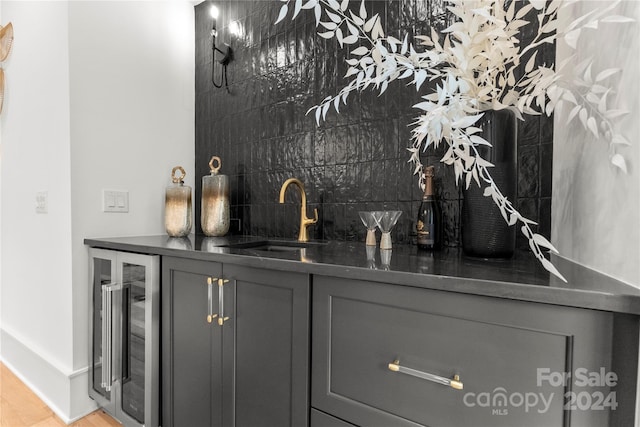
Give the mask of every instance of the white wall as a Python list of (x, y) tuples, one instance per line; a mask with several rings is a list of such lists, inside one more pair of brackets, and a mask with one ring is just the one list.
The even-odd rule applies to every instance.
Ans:
[[(630, 172), (626, 175), (609, 164), (606, 141), (598, 141), (577, 122), (566, 127), (564, 118), (556, 114), (554, 141), (552, 218), (552, 241), (563, 256), (640, 288), (640, 62), (640, 0), (622, 1), (616, 13), (635, 18), (636, 22), (631, 24), (601, 24), (597, 32), (586, 32), (578, 48), (582, 58), (596, 54), (595, 70), (617, 67), (622, 68), (624, 72), (612, 81), (620, 81), (619, 92), (610, 98), (617, 108), (630, 109), (631, 114), (619, 122), (619, 128), (633, 146), (620, 151), (627, 159)], [(591, 2), (576, 2), (571, 13), (574, 18), (596, 6), (609, 4), (601, 1)], [(557, 55), (558, 62), (567, 56), (567, 48), (559, 43)]]
[[(70, 374), (72, 370), (71, 232), (68, 38), (67, 27), (67, 4), (63, 2), (2, 2), (2, 19), (14, 23), (15, 39), (10, 59), (5, 66), (6, 82), (5, 103), (2, 119), (2, 240), (2, 323), (3, 359), (8, 350), (6, 342), (7, 334), (21, 342), (59, 371)], [(49, 214), (35, 214), (35, 196), (37, 191), (49, 191)], [(18, 369), (23, 360), (6, 360)]]
[[(82, 239), (89, 237), (164, 233), (163, 220), (164, 188), (169, 184), (171, 167), (181, 163), (187, 171), (187, 184), (193, 185), (194, 145), (194, 29), (193, 4), (183, 0), (110, 2), (84, 1), (28, 2), (3, 0), (0, 4), (3, 19), (14, 23), (15, 41), (10, 64), (5, 64), (7, 76), (6, 108), (2, 115), (1, 223), (2, 247), (0, 341), (3, 345), (1, 356), (65, 421), (79, 417), (91, 407), (86, 395), (88, 352), (88, 258)], [(129, 190), (130, 212), (125, 214), (102, 213), (102, 189)], [(49, 191), (49, 214), (37, 215), (34, 210), (35, 192)]]

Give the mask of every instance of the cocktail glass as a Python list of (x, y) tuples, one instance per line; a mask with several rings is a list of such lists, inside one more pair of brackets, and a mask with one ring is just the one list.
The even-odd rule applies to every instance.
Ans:
[(359, 211), (359, 215), (361, 220), (363, 224), (367, 229), (366, 244), (368, 246), (376, 246), (376, 239), (375, 232), (377, 225), (377, 221), (374, 216), (373, 212), (367, 211)]
[(382, 232), (382, 236), (380, 244), (380, 250), (388, 250), (392, 249), (392, 242), (390, 233), (396, 224), (398, 220), (402, 213), (402, 211), (373, 211), (373, 215), (376, 220), (378, 226)]

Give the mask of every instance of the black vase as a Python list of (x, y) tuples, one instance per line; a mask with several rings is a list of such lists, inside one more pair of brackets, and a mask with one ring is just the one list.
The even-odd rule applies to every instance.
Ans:
[[(468, 189), (463, 190), (463, 198), (461, 228), (463, 250), (466, 255), (487, 258), (511, 258), (515, 250), (516, 234), (516, 227), (508, 225), (491, 197), (484, 197), (484, 185), (481, 189), (473, 180)], [(511, 110), (488, 110), (475, 126), (482, 129), (481, 136), (493, 145), (492, 147), (484, 146), (477, 146), (478, 153), (486, 160), (496, 165), (488, 171), (502, 193), (510, 202), (515, 203), (517, 184), (517, 118)]]

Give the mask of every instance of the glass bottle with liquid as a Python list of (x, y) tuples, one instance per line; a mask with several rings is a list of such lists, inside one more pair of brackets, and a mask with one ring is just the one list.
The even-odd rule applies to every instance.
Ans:
[(434, 166), (427, 166), (424, 171), (425, 181), (425, 186), (422, 201), (419, 208), (416, 226), (417, 236), (417, 245), (419, 249), (428, 250), (439, 250), (442, 246), (442, 219), (440, 207), (434, 193), (434, 183), (433, 185), (434, 170)]

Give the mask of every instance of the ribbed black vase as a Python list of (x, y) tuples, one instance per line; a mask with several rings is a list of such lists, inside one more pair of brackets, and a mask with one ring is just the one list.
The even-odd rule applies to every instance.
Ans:
[[(510, 258), (515, 251), (516, 233), (516, 227), (508, 225), (491, 197), (484, 197), (484, 188), (480, 188), (473, 180), (469, 188), (463, 191), (463, 200), (461, 226), (462, 244), (465, 255), (487, 258)], [(515, 202), (517, 183), (517, 118), (511, 110), (488, 110), (475, 126), (482, 129), (482, 137), (492, 144), (492, 147), (484, 146), (477, 147), (479, 155), (496, 166), (489, 169), (491, 176), (504, 196), (513, 203)]]

